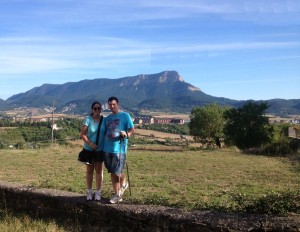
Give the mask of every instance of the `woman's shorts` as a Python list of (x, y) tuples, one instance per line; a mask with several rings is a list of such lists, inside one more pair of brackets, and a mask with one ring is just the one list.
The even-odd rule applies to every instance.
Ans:
[(95, 153), (94, 151), (93, 162), (97, 163), (98, 162), (103, 162), (104, 160), (104, 155), (103, 151), (96, 151)]
[(122, 173), (125, 165), (126, 159), (126, 154), (122, 154), (110, 153), (104, 152), (104, 162), (105, 166), (109, 173), (113, 173), (116, 175), (118, 175)]
[(79, 161), (86, 164), (90, 164), (102, 162), (104, 161), (104, 158), (103, 151), (92, 151), (84, 149), (79, 153), (78, 160)]

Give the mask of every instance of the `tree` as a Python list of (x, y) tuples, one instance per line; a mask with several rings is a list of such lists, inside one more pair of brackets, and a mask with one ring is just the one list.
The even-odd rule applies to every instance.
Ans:
[(192, 109), (190, 116), (190, 121), (189, 125), (190, 133), (194, 138), (195, 141), (199, 141), (208, 143), (213, 140), (215, 144), (220, 147), (222, 142), (220, 140), (223, 136), (224, 117), (223, 116), (224, 111), (228, 108), (216, 104), (212, 104), (201, 107), (197, 106)]
[(271, 126), (269, 124), (268, 119), (265, 115), (265, 112), (268, 107), (267, 103), (264, 102), (260, 103), (256, 103), (252, 101), (249, 101), (239, 108), (232, 108), (227, 110), (224, 115), (226, 121), (224, 129), (225, 139), (227, 143), (229, 142), (235, 145), (241, 149), (245, 149), (258, 147), (270, 141), (271, 141), (273, 131)]

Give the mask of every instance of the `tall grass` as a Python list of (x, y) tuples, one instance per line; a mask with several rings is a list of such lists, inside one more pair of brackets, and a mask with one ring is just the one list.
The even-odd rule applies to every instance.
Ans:
[(66, 231), (63, 226), (59, 226), (54, 220), (47, 220), (33, 219), (26, 215), (25, 214), (21, 215), (17, 215), (17, 216), (7, 212), (0, 210), (0, 231), (3, 232), (13, 232), (11, 231), (20, 232), (61, 232)]

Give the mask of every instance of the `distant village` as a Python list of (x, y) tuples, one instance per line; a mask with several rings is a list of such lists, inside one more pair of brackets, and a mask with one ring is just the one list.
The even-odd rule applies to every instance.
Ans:
[[(54, 121), (63, 120), (67, 118), (73, 118), (82, 119), (85, 117), (83, 116), (74, 115), (62, 114), (46, 114), (42, 115), (32, 116), (26, 117), (18, 115), (10, 115), (13, 121), (18, 122), (16, 121), (22, 122), (26, 121), (35, 122), (41, 122)], [(132, 119), (135, 125), (136, 124), (140, 124), (138, 125), (145, 124), (182, 124), (187, 123), (187, 121), (183, 119), (179, 118), (174, 118), (158, 117), (144, 116), (141, 116), (137, 117), (133, 117)]]
[[(31, 111), (27, 108), (28, 109), (20, 109), (7, 112), (6, 111), (6, 115), (10, 117), (12, 121), (17, 122), (29, 122), (33, 123), (40, 122), (52, 122), (52, 130), (60, 130), (55, 122), (61, 120), (70, 119), (74, 118), (75, 119), (79, 119), (83, 120), (86, 115), (76, 115), (57, 113), (55, 114), (52, 109), (44, 110), (43, 112), (47, 111), (47, 114), (42, 114), (39, 112)], [(170, 117), (160, 116), (150, 116), (144, 115), (146, 116), (139, 116), (131, 117), (135, 125), (163, 124), (169, 124), (180, 125), (189, 123), (189, 119), (187, 115), (182, 118), (175, 115), (170, 115)], [(296, 115), (287, 117), (280, 117), (272, 115), (266, 115), (269, 119), (269, 124), (284, 123), (289, 123), (290, 125), (288, 133), (288, 137), (295, 138), (299, 138), (298, 132), (298, 128), (300, 124), (300, 115)], [(111, 113), (107, 106), (104, 105), (104, 108), (102, 114), (106, 116)]]
[[(63, 120), (67, 118), (72, 118), (83, 119), (85, 115), (75, 115), (59, 113), (54, 113), (51, 108), (45, 109), (43, 110), (47, 112), (46, 114), (42, 114), (39, 112), (33, 112), (28, 109), (20, 109), (7, 112), (5, 113), (11, 117), (12, 121), (17, 121), (22, 122), (26, 121), (33, 122), (43, 122), (52, 121)], [(188, 117), (182, 118), (176, 116), (176, 115), (168, 117), (158, 116), (150, 116), (144, 115), (146, 116), (138, 116), (132, 117), (134, 124), (138, 125), (147, 124), (182, 124), (189, 123)], [(272, 115), (265, 115), (268, 117), (271, 124), (277, 123), (281, 123), (300, 124), (300, 115), (296, 115), (287, 117), (280, 117)], [(107, 104), (103, 104), (103, 115), (105, 116), (109, 114), (110, 112)], [(27, 110), (27, 114), (26, 111)]]
[(281, 117), (273, 116), (267, 115), (267, 116), (269, 119), (269, 121), (271, 124), (276, 123), (285, 123), (296, 124), (300, 124), (300, 116), (295, 115), (297, 116), (283, 117), (285, 118)]

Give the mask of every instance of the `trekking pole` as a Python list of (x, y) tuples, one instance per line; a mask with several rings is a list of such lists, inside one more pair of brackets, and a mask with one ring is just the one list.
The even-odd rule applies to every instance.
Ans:
[[(129, 169), (127, 159), (125, 162), (126, 166), (126, 170), (128, 182), (130, 197), (132, 195), (131, 192), (131, 185), (130, 180)], [(122, 142), (124, 146), (124, 154), (125, 152), (126, 146), (125, 139), (124, 137), (120, 142)]]
[[(121, 157), (122, 151), (122, 142), (124, 139), (124, 138), (120, 136), (119, 141), (120, 146), (119, 151), (119, 156), (120, 154), (119, 161), (119, 166), (120, 164)], [(120, 180), (121, 172), (118, 176), (119, 182), (119, 188), (118, 195), (120, 195), (121, 188), (121, 184)]]
[(130, 181), (129, 170), (127, 160), (126, 162), (127, 176), (128, 179), (129, 191), (131, 197), (131, 185)]

